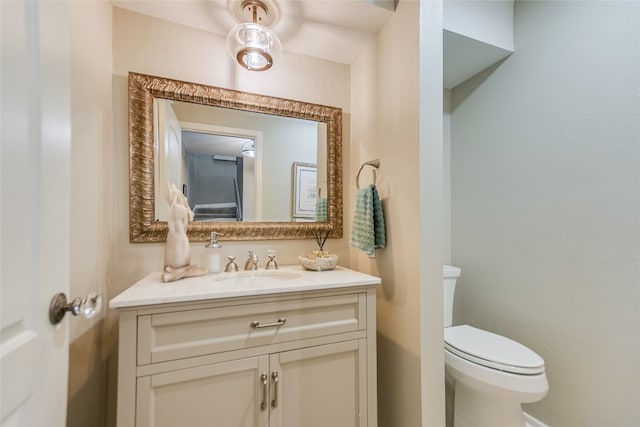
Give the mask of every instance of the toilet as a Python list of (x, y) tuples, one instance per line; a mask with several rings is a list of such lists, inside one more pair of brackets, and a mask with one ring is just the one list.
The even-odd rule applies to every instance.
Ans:
[(533, 351), (521, 344), (508, 338), (467, 325), (452, 326), (452, 318), (453, 304), (456, 282), (461, 273), (461, 268), (444, 265), (443, 270), (444, 294), (444, 334), (445, 370), (448, 382), (452, 383), (455, 391), (454, 410), (454, 427), (506, 426), (521, 427), (526, 426), (521, 404), (541, 400), (547, 393), (549, 387), (545, 372), (544, 360)]

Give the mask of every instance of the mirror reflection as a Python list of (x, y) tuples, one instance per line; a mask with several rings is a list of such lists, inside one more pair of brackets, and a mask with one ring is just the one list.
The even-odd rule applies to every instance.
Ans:
[[(154, 98), (155, 134), (155, 209), (157, 221), (166, 221), (168, 217), (166, 198), (167, 184), (172, 182), (182, 189), (194, 213), (194, 222), (221, 222), (236, 221), (255, 222), (326, 221), (326, 215), (316, 211), (317, 195), (326, 189), (326, 124), (321, 122), (217, 107), (158, 98)], [(303, 187), (296, 194), (296, 164), (307, 164), (314, 168), (314, 176), (301, 175)], [(304, 199), (299, 199), (300, 191), (304, 191)], [(300, 205), (305, 209), (295, 209)]]
[(193, 210), (197, 212), (197, 220), (190, 223), (187, 232), (190, 241), (208, 241), (212, 230), (222, 234), (226, 240), (309, 239), (321, 230), (329, 230), (329, 237), (342, 237), (342, 112), (339, 108), (129, 72), (129, 210), (131, 242), (158, 242), (166, 240), (168, 208), (166, 201), (167, 182), (173, 182), (186, 194)]

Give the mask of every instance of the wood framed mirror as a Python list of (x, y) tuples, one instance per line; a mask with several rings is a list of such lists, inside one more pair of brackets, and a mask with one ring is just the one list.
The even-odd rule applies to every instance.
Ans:
[[(129, 165), (130, 189), (129, 206), (131, 242), (158, 242), (166, 240), (167, 223), (162, 210), (166, 203), (163, 192), (168, 182), (173, 182), (186, 193), (187, 199), (200, 197), (200, 192), (190, 189), (197, 186), (208, 190), (222, 180), (210, 178), (207, 184), (197, 184), (198, 180), (190, 178), (186, 157), (204, 157), (212, 161), (235, 163), (236, 171), (256, 162), (250, 179), (244, 176), (245, 185), (237, 184), (244, 178), (232, 179), (237, 209), (232, 213), (215, 215), (234, 203), (203, 200), (192, 205), (201, 213), (189, 225), (187, 232), (190, 241), (207, 241), (212, 230), (225, 234), (223, 240), (309, 239), (316, 233), (330, 229), (329, 237), (342, 238), (343, 228), (342, 177), (342, 110), (338, 108), (243, 92), (211, 86), (130, 72), (128, 80), (129, 100)], [(171, 166), (166, 153), (170, 151), (162, 137), (165, 133), (160, 110), (168, 104), (180, 111), (213, 108), (216, 117), (227, 118), (239, 113), (250, 115), (251, 125), (240, 125), (232, 118), (233, 124), (213, 125), (190, 117), (201, 117), (204, 113), (177, 120), (188, 130), (213, 134), (209, 129), (223, 129), (219, 132), (228, 137), (231, 129), (245, 128), (243, 136), (252, 139), (256, 160), (243, 160), (242, 154), (191, 152), (180, 142), (173, 151), (179, 153), (176, 167), (170, 172)], [(285, 139), (296, 133), (290, 128), (280, 130), (279, 137), (267, 136), (268, 130), (255, 129), (254, 125), (269, 117), (284, 121), (299, 120), (302, 127), (316, 129), (317, 139), (316, 146), (304, 152), (298, 150), (308, 138), (301, 135), (290, 142)], [(294, 195), (295, 164), (312, 164), (304, 155), (317, 160), (317, 174), (315, 183), (305, 174), (303, 184), (304, 193), (295, 198), (307, 204), (299, 209), (293, 205)], [(281, 213), (270, 213), (267, 202), (280, 207)], [(251, 149), (249, 141), (242, 141), (242, 150)], [(322, 207), (322, 213), (313, 215), (313, 206)], [(284, 147), (280, 152), (270, 140), (276, 141)], [(270, 180), (276, 175), (287, 176), (276, 182)], [(294, 215), (297, 211), (306, 212), (301, 218)], [(285, 216), (282, 212), (283, 205), (289, 213)], [(239, 213), (241, 204), (246, 212)], [(244, 197), (239, 195), (244, 187)], [(245, 194), (254, 194), (251, 199)], [(287, 159), (287, 155), (298, 156)]]

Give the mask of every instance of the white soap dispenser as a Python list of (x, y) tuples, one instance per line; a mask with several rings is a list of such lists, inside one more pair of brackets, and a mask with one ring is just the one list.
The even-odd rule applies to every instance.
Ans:
[(217, 241), (218, 236), (223, 236), (223, 234), (212, 230), (210, 238), (210, 242), (204, 247), (208, 248), (203, 256), (203, 267), (206, 267), (208, 269), (208, 273), (219, 273), (221, 270), (221, 260), (220, 249), (223, 246)]

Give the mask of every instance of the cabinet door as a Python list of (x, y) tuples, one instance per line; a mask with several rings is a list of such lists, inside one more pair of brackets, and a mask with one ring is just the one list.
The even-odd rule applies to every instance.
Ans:
[[(270, 355), (271, 407), (270, 427), (350, 427), (367, 425), (366, 351), (366, 340), (361, 339), (308, 348)], [(277, 383), (274, 378), (275, 371), (277, 378)]]
[(208, 426), (243, 426), (252, 427), (267, 426), (269, 413), (267, 380), (269, 356), (262, 356), (173, 371), (137, 378), (137, 403), (136, 426), (187, 426), (191, 427)]

